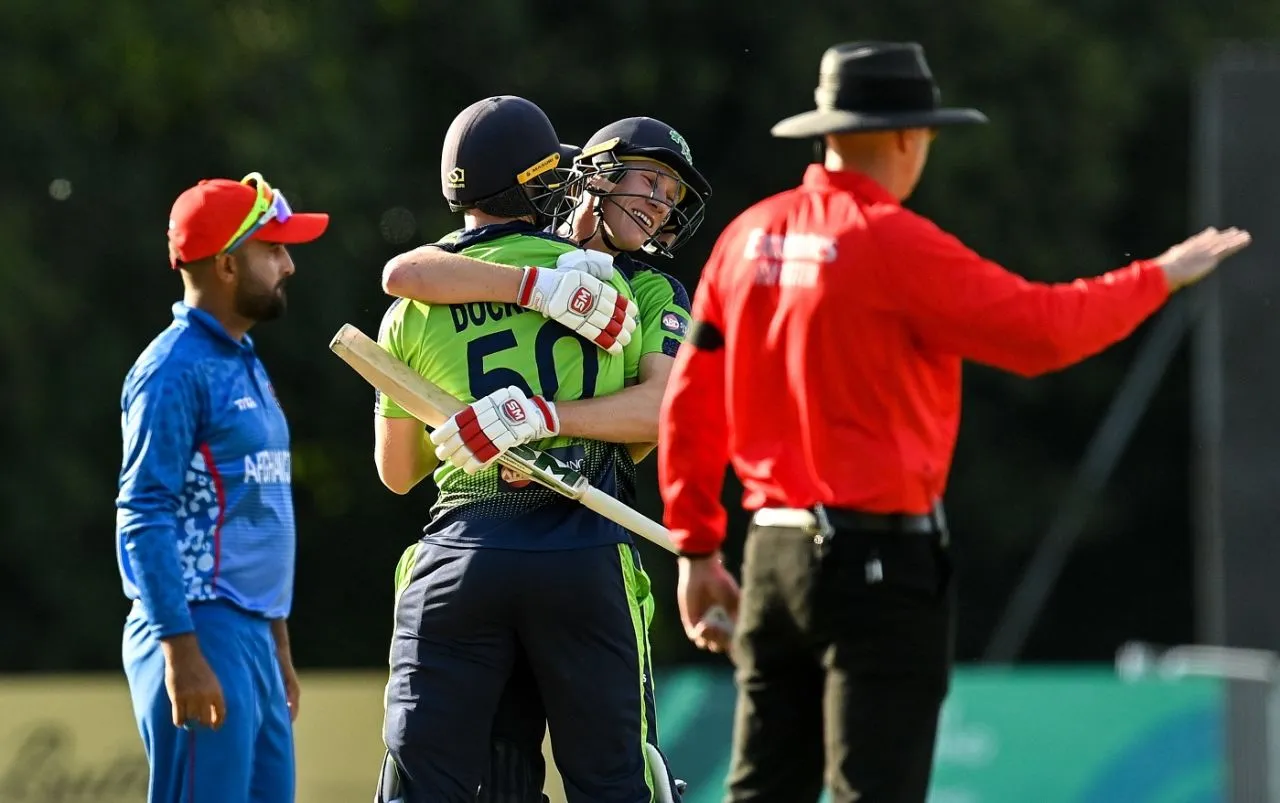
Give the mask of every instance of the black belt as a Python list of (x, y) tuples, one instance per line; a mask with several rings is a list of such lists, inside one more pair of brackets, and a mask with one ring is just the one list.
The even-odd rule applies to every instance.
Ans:
[(762, 508), (753, 515), (752, 523), (762, 527), (784, 527), (820, 531), (824, 529), (884, 533), (937, 534), (943, 536), (944, 544), (948, 533), (944, 510), (938, 503), (929, 514), (875, 513), (848, 509), (828, 508), (818, 505), (811, 509), (781, 508)]

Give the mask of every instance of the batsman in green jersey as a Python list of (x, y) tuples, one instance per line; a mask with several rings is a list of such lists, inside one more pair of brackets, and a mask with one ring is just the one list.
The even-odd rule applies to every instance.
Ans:
[[(690, 307), (687, 293), (679, 281), (634, 257), (640, 250), (669, 258), (700, 225), (710, 185), (693, 166), (687, 143), (676, 131), (660, 121), (644, 117), (623, 119), (600, 130), (587, 142), (585, 192), (575, 199), (576, 210), (561, 231), (596, 252), (613, 256), (613, 267), (626, 278), (635, 293), (640, 316), (641, 364), (639, 382), (622, 392), (560, 407), (563, 432), (627, 444), (638, 462), (656, 440), (658, 411), (671, 363), (687, 329)], [(542, 699), (528, 669), (517, 660), (494, 722), (491, 764), (478, 800), (482, 803), (539, 803), (546, 771), (540, 749), (545, 727)], [(384, 288), (391, 294), (436, 303), (510, 303), (514, 298), (516, 269), (426, 247), (393, 258), (384, 272)], [(683, 784), (671, 777), (658, 746), (651, 671), (646, 673), (646, 719), (652, 771), (671, 785), (657, 784), (657, 801), (678, 800)], [(640, 572), (636, 582), (646, 626), (652, 620), (652, 604), (647, 576)], [(582, 149), (561, 145), (564, 162), (582, 154)], [(605, 279), (611, 274), (593, 263), (584, 268)]]
[(634, 493), (634, 463), (623, 444), (589, 440), (564, 432), (557, 408), (621, 390), (639, 374), (639, 334), (630, 284), (618, 273), (603, 281), (565, 262), (590, 263), (590, 253), (543, 230), (567, 195), (557, 167), (559, 139), (540, 108), (520, 98), (505, 96), (474, 103), (450, 125), (442, 159), (442, 189), (452, 209), (466, 213), (466, 229), (445, 249), (521, 268), (516, 299), (512, 303), (431, 304), (399, 300), (388, 310), (378, 337), (385, 349), (471, 405), (430, 434), (390, 400), (380, 397), (375, 422), (375, 457), (385, 485), (404, 493), (433, 471), (440, 495), (398, 591), (383, 731), (389, 757), (383, 800), (473, 802), (489, 763), (491, 726), (518, 652), (523, 653), (541, 696), (571, 803), (637, 803), (654, 799), (654, 779), (646, 754), (646, 629), (634, 547), (626, 531), (574, 502), (503, 472), (494, 462), (503, 450), (524, 442), (550, 452), (583, 473), (593, 485), (626, 500)]

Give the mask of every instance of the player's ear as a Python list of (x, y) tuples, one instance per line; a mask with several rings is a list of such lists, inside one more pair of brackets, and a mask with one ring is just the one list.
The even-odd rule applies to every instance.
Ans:
[(217, 281), (221, 283), (233, 283), (241, 269), (239, 255), (234, 253), (218, 254), (214, 259), (213, 273)]

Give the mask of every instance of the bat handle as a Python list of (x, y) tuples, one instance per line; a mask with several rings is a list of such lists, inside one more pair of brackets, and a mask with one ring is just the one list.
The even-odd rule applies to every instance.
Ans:
[(672, 553), (676, 555), (677, 551), (670, 538), (670, 532), (666, 527), (636, 511), (598, 488), (588, 485), (579, 500), (581, 504)]

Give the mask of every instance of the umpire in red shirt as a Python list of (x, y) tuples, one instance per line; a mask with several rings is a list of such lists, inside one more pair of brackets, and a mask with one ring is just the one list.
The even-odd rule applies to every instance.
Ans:
[[(691, 332), (674, 365), (661, 418), (658, 466), (666, 520), (681, 554), (678, 593), (684, 627), (699, 647), (732, 651), (739, 691), (727, 801), (816, 802), (825, 780), (836, 803), (921, 803), (927, 798), (939, 709), (948, 689), (953, 641), (953, 587), (942, 498), (959, 423), (961, 366), (965, 358), (1030, 377), (1069, 366), (1126, 337), (1178, 289), (1197, 280), (1250, 241), (1245, 231), (1208, 229), (1154, 259), (1140, 260), (1097, 277), (1059, 284), (1033, 283), (978, 255), (928, 220), (902, 207), (919, 179), (938, 129), (987, 121), (977, 110), (944, 108), (922, 50), (914, 43), (859, 42), (832, 46), (822, 57), (815, 109), (776, 124), (774, 137), (823, 139), (826, 163), (808, 166), (801, 186), (766, 199), (739, 215), (719, 237), (696, 289)], [(741, 593), (719, 558), (727, 518), (720, 502), (725, 464), (731, 464), (744, 487), (743, 506), (754, 513), (745, 543)], [(716, 604), (738, 618), (732, 639), (705, 615)]]

